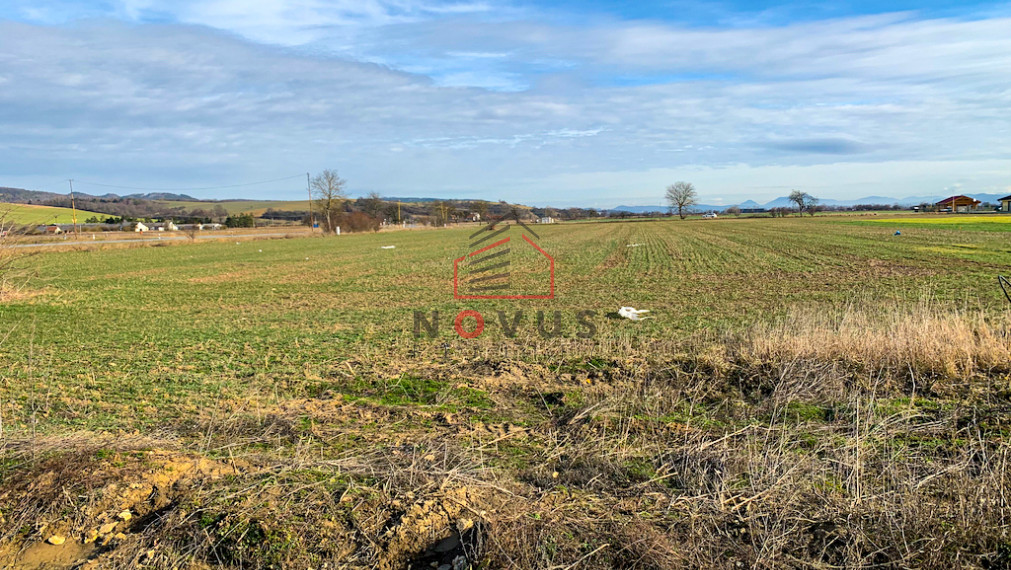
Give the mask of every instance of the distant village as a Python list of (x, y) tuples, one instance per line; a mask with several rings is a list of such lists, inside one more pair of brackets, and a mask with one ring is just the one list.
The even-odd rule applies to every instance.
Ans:
[[(670, 209), (662, 206), (648, 207), (619, 207), (614, 209), (529, 207), (510, 204), (504, 201), (479, 201), (419, 199), (412, 201), (371, 196), (345, 200), (336, 215), (345, 231), (374, 231), (387, 226), (442, 226), (450, 224), (489, 222), (511, 214), (532, 223), (548, 223), (581, 219), (651, 217), (671, 215)], [(194, 208), (186, 209), (177, 205), (167, 211), (155, 201), (135, 198), (100, 198), (86, 197), (83, 201), (87, 207), (119, 211), (121, 215), (92, 216), (77, 224), (68, 223), (48, 224), (25, 228), (27, 233), (56, 235), (75, 232), (197, 232), (279, 225), (309, 225), (320, 222), (306, 209), (300, 211), (269, 208), (255, 216), (251, 213), (229, 214), (221, 205), (193, 202)], [(932, 203), (927, 202), (912, 206), (874, 204), (838, 205), (814, 204), (808, 212), (891, 210), (959, 214), (1011, 213), (1011, 195), (1000, 198), (995, 203), (982, 201), (966, 195), (953, 195)], [(726, 216), (784, 216), (797, 213), (796, 208), (786, 206), (762, 207), (752, 202), (738, 206), (695, 205), (693, 213)], [(47, 195), (41, 200), (23, 200), (66, 207), (63, 195)], [(146, 216), (129, 216), (126, 212), (144, 212)], [(41, 193), (17, 190), (37, 198)]]
[[(175, 224), (172, 220), (161, 222), (150, 221), (144, 222), (100, 223), (87, 223), (77, 224), (81, 231), (95, 232), (108, 231), (131, 231), (137, 233), (175, 231), (190, 231), (219, 230), (228, 226), (218, 223)], [(74, 231), (74, 224), (54, 224), (35, 226), (35, 233), (57, 235)]]

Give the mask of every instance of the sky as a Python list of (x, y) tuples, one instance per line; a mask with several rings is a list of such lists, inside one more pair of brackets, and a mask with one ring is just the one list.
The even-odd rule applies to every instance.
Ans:
[(665, 186), (681, 179), (695, 184), (704, 203), (764, 202), (798, 189), (822, 198), (853, 199), (873, 194), (894, 197), (1011, 192), (1011, 2), (863, 1), (828, 2), (533, 0), (5, 0), (0, 5), (0, 186), (67, 192), (71, 177), (76, 190), (93, 194), (176, 191), (202, 198), (300, 199), (306, 194), (304, 173), (336, 168), (354, 196), (374, 191), (384, 195), (500, 200), (536, 205), (600, 207), (661, 204)]

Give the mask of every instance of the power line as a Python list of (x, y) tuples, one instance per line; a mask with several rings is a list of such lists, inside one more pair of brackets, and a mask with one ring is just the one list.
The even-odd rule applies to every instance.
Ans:
[[(64, 183), (68, 180), (64, 178), (54, 182), (39, 186), (35, 184), (27, 185), (24, 186), (31, 186), (30, 190), (31, 189), (37, 191), (44, 191), (58, 185), (62, 185)], [(27, 190), (30, 188), (22, 188)]]
[(83, 183), (87, 185), (120, 189), (154, 191), (173, 192), (196, 191), (225, 189), (256, 185), (301, 178), (302, 174), (300, 174), (276, 179), (220, 186), (180, 188), (170, 188), (142, 187), (118, 185), (79, 180), (79, 184)]

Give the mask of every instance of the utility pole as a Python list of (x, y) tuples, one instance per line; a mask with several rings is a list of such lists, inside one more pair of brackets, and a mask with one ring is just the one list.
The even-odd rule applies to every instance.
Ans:
[(75, 239), (79, 239), (79, 230), (77, 222), (76, 206), (74, 193), (72, 183), (72, 179), (68, 179), (70, 186), (70, 193), (72, 204), (72, 215), (73, 223), (74, 227)]
[(307, 190), (309, 201), (310, 232), (313, 233), (315, 224), (314, 219), (314, 215), (312, 207), (312, 202), (311, 189), (310, 176), (308, 172), (306, 173), (307, 179)]
[(398, 200), (398, 223), (402, 223), (401, 210), (401, 201)]

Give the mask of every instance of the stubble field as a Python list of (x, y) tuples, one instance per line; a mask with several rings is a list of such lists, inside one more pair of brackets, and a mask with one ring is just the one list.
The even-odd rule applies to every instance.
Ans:
[[(0, 306), (0, 563), (20, 567), (179, 567), (392, 568), (959, 567), (1000, 568), (1011, 563), (1007, 467), (1011, 384), (1011, 311), (995, 280), (1011, 266), (1011, 246), (1001, 224), (970, 230), (816, 216), (811, 218), (580, 223), (536, 227), (539, 245), (557, 260), (555, 300), (454, 300), (452, 290), (453, 260), (467, 253), (473, 228), (41, 253), (17, 259)], [(487, 322), (481, 337), (463, 340), (453, 330), (453, 319), (463, 309), (479, 310)], [(440, 316), (436, 336), (414, 334), (416, 312)], [(613, 314), (624, 305), (650, 310), (652, 318), (634, 323)], [(557, 337), (540, 333), (537, 312), (562, 318)]]

